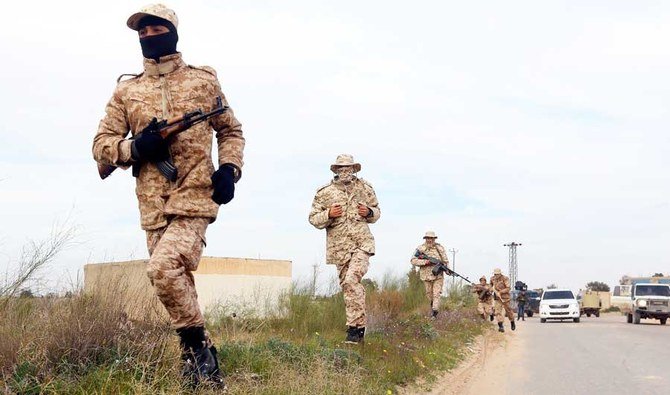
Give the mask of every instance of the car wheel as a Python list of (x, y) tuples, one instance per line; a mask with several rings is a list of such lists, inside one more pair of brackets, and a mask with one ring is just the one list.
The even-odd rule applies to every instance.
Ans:
[(600, 315), (600, 312), (598, 311), (597, 310), (594, 314), (596, 318), (597, 316), (597, 319)]
[(580, 318), (574, 318), (573, 321), (574, 323), (578, 323), (580, 322)]
[(627, 314), (627, 323), (631, 323), (633, 322), (633, 318), (632, 314), (628, 313), (630, 314)]
[(527, 315), (530, 319), (531, 316), (532, 318), (534, 313), (532, 311), (528, 311), (527, 314)]
[(660, 324), (662, 325), (666, 325), (667, 321), (667, 317), (665, 318), (661, 318), (660, 320)]
[(546, 323), (547, 319), (546, 321), (546, 318), (541, 318), (540, 321), (542, 323)]
[(591, 317), (591, 313), (586, 313), (586, 316), (590, 318)]
[(636, 311), (636, 312), (633, 313), (633, 323), (636, 324), (640, 324), (641, 317), (640, 313)]

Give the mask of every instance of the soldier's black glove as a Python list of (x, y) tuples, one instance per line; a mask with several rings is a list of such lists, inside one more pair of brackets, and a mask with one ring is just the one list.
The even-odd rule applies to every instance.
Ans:
[(234, 169), (232, 165), (224, 164), (216, 171), (215, 171), (211, 177), (212, 183), (214, 190), (212, 197), (213, 201), (220, 205), (221, 204), (226, 204), (232, 200), (234, 196), (235, 185), (234, 182)]
[(152, 133), (148, 131), (155, 122), (155, 117), (151, 124), (146, 128), (142, 132), (137, 138), (132, 141), (131, 153), (134, 160), (139, 161), (159, 162), (169, 159), (170, 155), (168, 146), (168, 142), (157, 133)]

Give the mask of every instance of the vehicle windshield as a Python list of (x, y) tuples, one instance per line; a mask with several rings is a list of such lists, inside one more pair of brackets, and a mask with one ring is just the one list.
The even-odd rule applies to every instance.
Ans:
[(526, 294), (527, 297), (531, 298), (535, 298), (539, 297), (539, 293), (535, 291), (527, 291)]
[(637, 285), (635, 291), (636, 296), (670, 296), (670, 287), (666, 286), (656, 285)]
[(557, 299), (574, 299), (574, 294), (570, 291), (546, 291), (544, 294), (543, 298), (544, 300)]

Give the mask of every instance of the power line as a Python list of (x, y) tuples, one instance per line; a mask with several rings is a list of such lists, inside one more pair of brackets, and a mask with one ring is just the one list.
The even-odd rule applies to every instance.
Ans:
[[(452, 253), (452, 270), (456, 271), (456, 259), (455, 257), (458, 250), (454, 248), (453, 248), (448, 251)], [(454, 275), (452, 278), (452, 288), (455, 284), (456, 278)]]
[(518, 274), (517, 251), (517, 246), (521, 246), (522, 243), (511, 242), (503, 245), (509, 248), (509, 272), (510, 283), (513, 288), (518, 278)]

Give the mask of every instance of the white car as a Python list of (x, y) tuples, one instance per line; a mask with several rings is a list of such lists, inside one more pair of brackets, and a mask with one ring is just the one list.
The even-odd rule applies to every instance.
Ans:
[(541, 322), (544, 323), (548, 320), (560, 320), (571, 319), (576, 323), (580, 321), (580, 309), (579, 304), (572, 291), (565, 289), (552, 289), (544, 291), (544, 292), (540, 301), (539, 312)]

